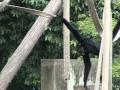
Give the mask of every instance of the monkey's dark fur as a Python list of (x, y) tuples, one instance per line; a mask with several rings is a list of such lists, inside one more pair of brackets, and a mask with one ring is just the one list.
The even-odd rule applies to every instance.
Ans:
[[(99, 55), (100, 45), (99, 46), (94, 43), (91, 39), (84, 39), (82, 36), (74, 26), (65, 19), (63, 17), (63, 22), (72, 33), (79, 43), (80, 43), (82, 48), (84, 49), (84, 53), (83, 57), (85, 69), (84, 67), (84, 87), (86, 87), (89, 73), (90, 72), (91, 64), (90, 58), (89, 54), (91, 53), (92, 54)], [(120, 26), (120, 20), (116, 25), (113, 32), (113, 38), (114, 38), (119, 30)]]

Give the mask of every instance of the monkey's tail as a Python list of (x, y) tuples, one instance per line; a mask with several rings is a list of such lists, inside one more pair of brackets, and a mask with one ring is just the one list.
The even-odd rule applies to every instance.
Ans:
[(9, 4), (10, 0), (5, 0), (1, 2), (0, 3), (0, 13), (3, 9), (4, 10), (5, 7)]

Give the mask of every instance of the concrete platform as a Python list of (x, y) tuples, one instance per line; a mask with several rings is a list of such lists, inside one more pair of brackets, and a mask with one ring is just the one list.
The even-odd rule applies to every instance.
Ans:
[[(83, 60), (81, 59), (77, 60), (73, 60), (72, 58), (71, 63), (71, 67), (70, 72), (71, 70), (70, 75), (70, 80), (69, 80), (65, 82), (63, 75), (64, 75), (63, 72), (64, 72), (63, 69), (64, 67), (63, 66), (64, 64), (63, 59), (42, 59), (41, 62), (41, 90), (86, 90), (83, 86), (83, 77), (84, 67)], [(97, 64), (96, 60), (92, 59), (92, 68), (89, 76), (88, 85), (88, 90), (95, 90), (93, 89), (94, 87), (95, 78), (96, 72), (96, 68)]]

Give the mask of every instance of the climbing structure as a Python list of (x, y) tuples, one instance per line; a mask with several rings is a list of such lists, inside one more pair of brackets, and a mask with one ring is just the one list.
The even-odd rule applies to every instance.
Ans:
[[(9, 84), (12, 80), (29, 54), (32, 50), (32, 49), (37, 42), (40, 37), (45, 30), (45, 29), (48, 25), (53, 17), (57, 16), (55, 15), (61, 7), (62, 1), (62, 0), (51, 0), (47, 7), (43, 10), (45, 11), (40, 11), (23, 7), (16, 6), (12, 5), (7, 5), (7, 7), (17, 9), (19, 9), (26, 12), (31, 13), (35, 15), (41, 15), (43, 16), (39, 16), (32, 27), (16, 50), (13, 55), (9, 58), (7, 63), (3, 69), (0, 74), (0, 90), (6, 90)], [(100, 82), (100, 77), (101, 67), (102, 69), (102, 90), (112, 90), (112, 39), (111, 20), (111, 1), (109, 0), (104, 0), (105, 5), (104, 3), (103, 24), (103, 28), (102, 26), (99, 21), (99, 20), (95, 7), (93, 0), (87, 0), (89, 10), (93, 20), (95, 26), (97, 31), (101, 37), (102, 38), (101, 43), (101, 48), (99, 56), (98, 67), (97, 73), (96, 76), (96, 80), (95, 89), (93, 90), (99, 90)], [(70, 47), (69, 42), (70, 44), (70, 39), (69, 32), (65, 26), (63, 26), (65, 30), (63, 30), (64, 34), (64, 59), (63, 57), (64, 63), (64, 78), (65, 80), (69, 80), (70, 78)], [(70, 0), (63, 0), (63, 16), (65, 18), (69, 21), (70, 19)], [(53, 85), (54, 87), (56, 86), (54, 85)], [(103, 63), (102, 61), (103, 59)]]

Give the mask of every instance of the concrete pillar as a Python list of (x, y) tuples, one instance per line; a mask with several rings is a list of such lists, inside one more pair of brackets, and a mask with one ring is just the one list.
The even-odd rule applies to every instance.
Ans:
[(65, 82), (64, 83), (63, 74), (63, 60), (61, 59), (43, 59), (45, 60), (41, 60), (41, 90), (67, 90), (66, 87), (67, 89), (66, 85), (67, 86)]
[[(94, 85), (88, 85), (85, 89), (83, 85), (74, 85), (74, 90), (94, 90)], [(101, 90), (101, 86), (100, 89), (98, 90)]]
[[(41, 90), (84, 90), (83, 83), (83, 78), (84, 66), (82, 58), (81, 58), (77, 60), (73, 59), (75, 60), (71, 60), (70, 78), (71, 79), (67, 81), (67, 84), (64, 80), (64, 76), (63, 78), (64, 72), (64, 60), (62, 59), (45, 59), (41, 60)], [(91, 88), (88, 90), (94, 90), (93, 87), (94, 89), (94, 85), (96, 73), (97, 60), (93, 59), (91, 59), (92, 63), (92, 66), (88, 81), (88, 88)]]
[(74, 90), (85, 90), (84, 86), (76, 85), (74, 86)]

